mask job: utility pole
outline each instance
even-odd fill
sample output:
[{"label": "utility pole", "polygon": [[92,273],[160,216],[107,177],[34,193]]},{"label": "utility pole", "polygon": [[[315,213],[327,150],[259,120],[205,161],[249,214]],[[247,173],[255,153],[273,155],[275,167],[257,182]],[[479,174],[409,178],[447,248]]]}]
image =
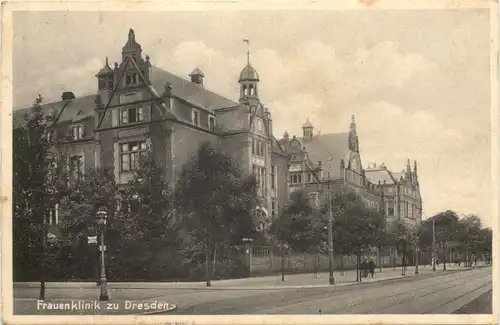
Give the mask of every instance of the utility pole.
[{"label": "utility pole", "polygon": [[433,235],[432,242],[432,264],[433,270],[435,273],[436,269],[436,260],[435,243],[435,220],[436,219],[432,218],[432,237]]},{"label": "utility pole", "polygon": [[328,238],[329,260],[329,284],[332,285],[334,284],[333,265],[334,260],[333,259],[333,222],[332,203],[331,186],[331,182],[330,173],[328,176],[328,208],[329,212],[328,227]]}]

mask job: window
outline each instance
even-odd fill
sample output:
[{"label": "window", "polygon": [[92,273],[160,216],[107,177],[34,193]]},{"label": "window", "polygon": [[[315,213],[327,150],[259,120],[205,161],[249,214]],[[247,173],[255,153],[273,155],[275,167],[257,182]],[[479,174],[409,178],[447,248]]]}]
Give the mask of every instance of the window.
[{"label": "window", "polygon": [[249,117],[249,128],[253,127],[252,126],[253,121],[253,117],[251,114]]},{"label": "window", "polygon": [[120,144],[120,171],[131,171],[137,169],[140,157],[144,157],[147,151],[147,146],[145,141],[135,141],[137,142],[132,142]]},{"label": "window", "polygon": [[302,177],[301,173],[291,173],[289,177],[290,179],[290,184],[301,184],[302,182]]},{"label": "window", "polygon": [[271,203],[271,215],[273,219],[277,218],[278,213],[277,202],[274,198]]},{"label": "window", "polygon": [[192,123],[197,126],[199,125],[199,111],[195,109],[193,109],[192,112]]},{"label": "window", "polygon": [[126,124],[139,122],[144,120],[143,112],[143,108],[141,107],[136,107],[132,108],[122,109],[120,113],[121,113],[120,120],[121,118],[121,124]]},{"label": "window", "polygon": [[73,140],[77,140],[83,138],[84,133],[84,129],[83,125],[77,125],[72,127],[72,138]]},{"label": "window", "polygon": [[266,187],[265,184],[266,180],[265,175],[265,168],[254,166],[253,168],[257,183],[258,195],[261,196],[265,195],[265,191]]},{"label": "window", "polygon": [[393,199],[389,199],[388,202],[388,216],[394,216],[394,201]]},{"label": "window", "polygon": [[106,82],[107,89],[113,89],[114,85],[113,78],[113,76],[108,76]]},{"label": "window", "polygon": [[215,130],[215,117],[213,116],[209,116],[209,127],[210,131],[214,132]]},{"label": "window", "polygon": [[83,175],[83,170],[84,164],[83,155],[74,155],[70,157],[70,171],[71,179],[74,181],[79,181],[82,179]]},{"label": "window", "polygon": [[271,168],[271,187],[272,189],[276,189],[277,187],[277,167],[276,165],[272,165]]},{"label": "window", "polygon": [[313,174],[314,173],[310,172],[308,174],[308,183],[312,183],[314,178],[313,179]]},{"label": "window", "polygon": [[252,154],[260,156],[264,156],[264,147],[265,145],[263,141],[257,139],[253,139],[252,142]]},{"label": "window", "polygon": [[137,85],[138,83],[138,77],[137,73],[130,73],[132,74],[127,74],[125,80],[126,85]]}]

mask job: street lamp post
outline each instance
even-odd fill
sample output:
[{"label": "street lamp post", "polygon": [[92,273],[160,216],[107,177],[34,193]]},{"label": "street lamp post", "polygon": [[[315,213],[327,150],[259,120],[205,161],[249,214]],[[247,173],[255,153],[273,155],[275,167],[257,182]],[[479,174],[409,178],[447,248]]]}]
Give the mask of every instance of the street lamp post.
[{"label": "street lamp post", "polygon": [[106,248],[104,240],[104,235],[107,223],[107,218],[108,214],[104,208],[100,208],[97,213],[97,221],[100,227],[101,231],[101,243],[100,247],[101,255],[101,269],[100,290],[100,294],[99,301],[108,301],[109,299],[107,288],[107,284],[105,264],[105,252]]},{"label": "street lamp post", "polygon": [[328,239],[329,261],[329,284],[332,285],[335,283],[334,279],[333,270],[334,257],[333,256],[333,219],[332,206],[331,185],[331,181],[330,176],[329,174],[328,183],[328,208],[329,212],[328,227]]},{"label": "street lamp post", "polygon": [[416,247],[415,262],[415,274],[418,275],[419,273],[419,268],[418,270],[419,264],[419,257],[420,251],[419,246],[419,242],[417,239],[416,243]]},{"label": "street lamp post", "polygon": [[434,273],[436,270],[436,259],[435,242],[435,220],[436,219],[432,218],[432,255],[432,266]]}]

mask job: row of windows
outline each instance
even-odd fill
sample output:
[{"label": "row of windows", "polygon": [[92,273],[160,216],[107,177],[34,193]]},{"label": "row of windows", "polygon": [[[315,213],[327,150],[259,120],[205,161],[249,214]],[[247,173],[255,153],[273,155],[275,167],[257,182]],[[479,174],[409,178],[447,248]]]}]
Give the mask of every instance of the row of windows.
[{"label": "row of windows", "polygon": [[[200,126],[200,114],[199,110],[195,109],[192,110],[191,118],[192,124],[197,125],[195,126]],[[215,117],[209,114],[208,119],[209,130],[213,132],[215,131]]]},{"label": "row of windows", "polygon": [[265,156],[265,142],[261,140],[257,139],[252,139],[252,154],[259,156]]},{"label": "row of windows", "polygon": [[[301,184],[302,182],[302,176],[303,172],[291,172],[289,178],[290,185],[291,184]],[[311,183],[316,182],[316,178],[314,176],[313,172],[306,172],[305,175],[306,179],[305,177],[307,183]]]}]

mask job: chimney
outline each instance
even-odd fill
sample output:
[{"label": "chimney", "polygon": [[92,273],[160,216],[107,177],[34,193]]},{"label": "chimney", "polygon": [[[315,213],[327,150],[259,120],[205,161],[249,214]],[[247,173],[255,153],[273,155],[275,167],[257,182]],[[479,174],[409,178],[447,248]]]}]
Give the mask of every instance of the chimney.
[{"label": "chimney", "polygon": [[203,86],[203,81],[204,75],[202,71],[198,68],[195,68],[189,75],[191,79],[191,82],[195,83],[201,86]]},{"label": "chimney", "polygon": [[73,92],[67,91],[68,92],[63,92],[61,98],[62,96],[62,100],[69,100],[74,99],[76,98]]}]

